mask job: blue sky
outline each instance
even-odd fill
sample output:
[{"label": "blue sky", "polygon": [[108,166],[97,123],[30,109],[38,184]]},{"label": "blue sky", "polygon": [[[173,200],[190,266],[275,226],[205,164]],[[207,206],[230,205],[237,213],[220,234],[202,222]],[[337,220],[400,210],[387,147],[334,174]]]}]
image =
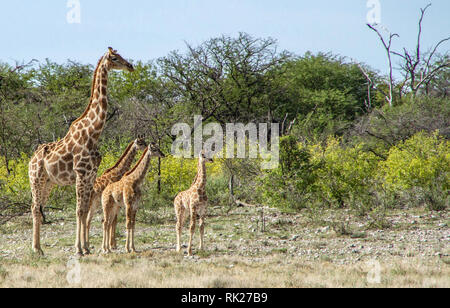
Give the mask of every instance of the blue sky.
[{"label": "blue sky", "polygon": [[[78,0],[81,6],[81,23],[67,23],[68,0],[0,0],[0,26],[1,32],[0,61],[12,63],[16,60],[26,62],[34,58],[40,60],[47,58],[59,62],[69,59],[94,64],[105,51],[107,46],[112,46],[127,58],[146,61],[164,56],[172,50],[185,50],[185,42],[195,45],[209,38],[223,35],[235,35],[239,32],[246,32],[256,37],[272,37],[278,40],[280,49],[285,49],[300,55],[308,51],[316,52],[321,51],[344,55],[365,63],[383,72],[387,72],[385,54],[375,34],[365,26],[367,13],[371,10],[366,6],[368,0],[317,0],[313,1],[295,0],[168,0],[164,1],[144,0],[110,1],[102,0]],[[395,41],[394,48],[400,49],[405,46],[413,50],[417,33],[417,21],[422,7],[431,2],[432,6],[428,11],[424,21],[423,44],[425,49],[450,34],[450,0],[379,0],[381,7],[381,23],[390,30],[399,34],[400,38]],[[446,43],[440,50],[449,51],[450,44]]]}]

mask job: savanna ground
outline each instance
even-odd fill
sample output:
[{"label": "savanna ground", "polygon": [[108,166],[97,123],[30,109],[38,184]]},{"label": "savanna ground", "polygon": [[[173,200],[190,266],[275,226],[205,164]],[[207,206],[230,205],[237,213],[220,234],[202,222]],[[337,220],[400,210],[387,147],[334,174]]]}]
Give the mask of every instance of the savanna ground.
[{"label": "savanna ground", "polygon": [[[125,233],[122,213],[119,227],[118,250],[110,255],[103,255],[99,253],[102,238],[101,215],[96,216],[91,233],[92,254],[74,262],[73,255],[74,249],[75,217],[73,212],[47,210],[47,220],[51,223],[44,225],[41,236],[45,257],[40,257],[30,252],[32,224],[30,215],[20,216],[0,227],[0,287],[233,287],[450,287],[450,272],[448,211],[432,212],[426,209],[395,210],[387,213],[385,219],[386,225],[384,229],[372,229],[364,218],[354,216],[341,210],[337,211],[329,210],[313,216],[306,210],[294,214],[264,207],[264,224],[262,220],[261,209],[247,207],[228,209],[217,207],[210,207],[205,234],[206,251],[194,250],[195,256],[190,258],[175,252],[174,212],[170,206],[153,210],[141,209],[138,215],[136,246],[138,253],[128,254],[124,252]],[[186,223],[182,241],[187,242],[188,232]],[[193,242],[198,245],[198,232]]]}]

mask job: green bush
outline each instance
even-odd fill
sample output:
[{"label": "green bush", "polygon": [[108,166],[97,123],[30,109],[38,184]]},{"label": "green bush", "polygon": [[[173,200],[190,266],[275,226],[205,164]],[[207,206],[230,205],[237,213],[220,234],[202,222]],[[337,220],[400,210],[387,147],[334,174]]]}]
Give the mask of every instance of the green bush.
[{"label": "green bush", "polygon": [[372,186],[373,186],[379,160],[375,155],[364,151],[364,144],[360,143],[352,147],[344,147],[340,139],[330,137],[327,142],[326,146],[317,145],[310,147],[313,154],[314,161],[322,162],[322,167],[317,170],[318,182],[317,180],[318,189],[322,199],[331,206],[340,208],[357,204],[356,200],[360,197],[366,196]]},{"label": "green bush", "polygon": [[420,132],[405,141],[398,144],[390,149],[387,160],[381,164],[386,189],[396,193],[401,192],[415,192],[416,199],[422,197],[427,204],[433,209],[442,209],[446,207],[448,202],[448,192],[450,184],[450,142],[446,140],[436,132],[433,133]]},{"label": "green bush", "polygon": [[311,159],[311,155],[308,149],[297,141],[293,136],[285,136],[280,139],[280,163],[277,169],[265,171],[259,180],[258,193],[261,197],[261,202],[276,207],[296,209],[302,208],[306,206],[315,191],[316,173],[320,163],[313,163]]}]

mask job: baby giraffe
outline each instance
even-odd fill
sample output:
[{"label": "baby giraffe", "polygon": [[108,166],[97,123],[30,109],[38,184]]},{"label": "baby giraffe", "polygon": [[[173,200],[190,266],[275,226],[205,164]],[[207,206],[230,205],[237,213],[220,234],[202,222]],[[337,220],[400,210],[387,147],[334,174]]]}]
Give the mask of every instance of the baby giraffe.
[{"label": "baby giraffe", "polygon": [[113,224],[121,207],[125,207],[126,213],[126,226],[127,230],[126,249],[127,253],[135,252],[134,240],[135,222],[136,213],[141,196],[141,192],[140,187],[144,179],[150,164],[151,157],[164,157],[164,154],[152,142],[144,151],[140,159],[133,168],[129,171],[117,182],[109,184],[102,193],[102,203],[104,216],[103,227],[103,252],[107,253],[111,252],[111,239],[114,235],[113,233]]},{"label": "baby giraffe", "polygon": [[203,249],[204,226],[207,204],[207,198],[205,186],[206,186],[206,169],[205,162],[213,162],[213,158],[208,158],[203,149],[199,155],[197,174],[194,182],[188,190],[180,192],[176,197],[174,201],[174,206],[177,219],[176,227],[177,237],[177,244],[176,248],[177,252],[181,252],[181,232],[186,216],[186,211],[189,211],[190,217],[190,235],[188,249],[188,256],[192,256],[192,244],[197,216],[199,217],[200,242],[199,249]]},{"label": "baby giraffe", "polygon": [[[101,203],[101,197],[104,190],[109,184],[119,181],[126,172],[129,171],[137,152],[145,149],[147,145],[143,136],[139,136],[138,138],[131,142],[114,166],[106,170],[101,176],[96,179],[90,201],[86,227],[86,233],[87,247],[89,247],[89,235],[92,219]],[[116,249],[115,236],[111,237],[111,246]],[[115,228],[118,221],[113,221],[113,234],[115,234]]]}]

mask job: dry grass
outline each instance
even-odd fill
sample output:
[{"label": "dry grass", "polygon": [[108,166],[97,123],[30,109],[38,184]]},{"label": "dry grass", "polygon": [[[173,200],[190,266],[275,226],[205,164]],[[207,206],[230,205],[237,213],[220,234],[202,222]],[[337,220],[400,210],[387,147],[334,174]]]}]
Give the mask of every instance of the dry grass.
[{"label": "dry grass", "polygon": [[410,259],[406,261],[399,259],[394,259],[385,264],[381,262],[380,283],[369,283],[368,276],[370,265],[364,262],[358,264],[338,265],[324,261],[313,262],[296,260],[287,260],[282,256],[276,255],[259,260],[231,257],[222,257],[211,259],[186,259],[172,253],[148,252],[142,254],[111,256],[89,256],[80,261],[80,283],[68,283],[67,276],[71,268],[62,260],[39,264],[35,266],[12,263],[2,267],[0,271],[0,287],[93,287],[97,288],[122,287],[161,287],[228,288],[289,287],[422,287],[450,287],[450,268],[442,262],[424,262],[419,259]]},{"label": "dry grass", "polygon": [[[188,258],[174,252],[175,235],[171,212],[166,209],[160,212],[161,219],[159,224],[153,225],[141,220],[139,224],[136,245],[141,252],[134,254],[124,254],[122,246],[117,253],[106,255],[94,254],[72,262],[74,222],[73,216],[61,213],[49,213],[54,223],[43,228],[43,246],[46,256],[38,257],[30,252],[31,225],[27,216],[17,219],[0,228],[0,287],[153,287],[238,288],[279,287],[283,288],[314,287],[450,287],[450,268],[448,256],[449,226],[442,227],[442,222],[448,220],[447,214],[430,220],[426,214],[411,228],[406,227],[407,223],[398,217],[410,217],[395,214],[392,220],[398,219],[401,230],[370,231],[364,229],[364,236],[341,236],[330,228],[315,227],[301,215],[284,214],[274,211],[267,213],[267,231],[263,233],[255,230],[259,213],[246,209],[240,209],[230,215],[212,211],[207,228],[206,239],[207,251],[197,252],[195,258]],[[98,217],[93,232],[92,242],[98,249],[101,239],[100,221]],[[374,271],[373,261],[379,262],[379,283],[370,283],[370,273]],[[79,264],[79,280],[73,279],[74,265]],[[118,244],[123,246],[124,236],[122,229]],[[402,239],[401,245],[396,243]]]}]

